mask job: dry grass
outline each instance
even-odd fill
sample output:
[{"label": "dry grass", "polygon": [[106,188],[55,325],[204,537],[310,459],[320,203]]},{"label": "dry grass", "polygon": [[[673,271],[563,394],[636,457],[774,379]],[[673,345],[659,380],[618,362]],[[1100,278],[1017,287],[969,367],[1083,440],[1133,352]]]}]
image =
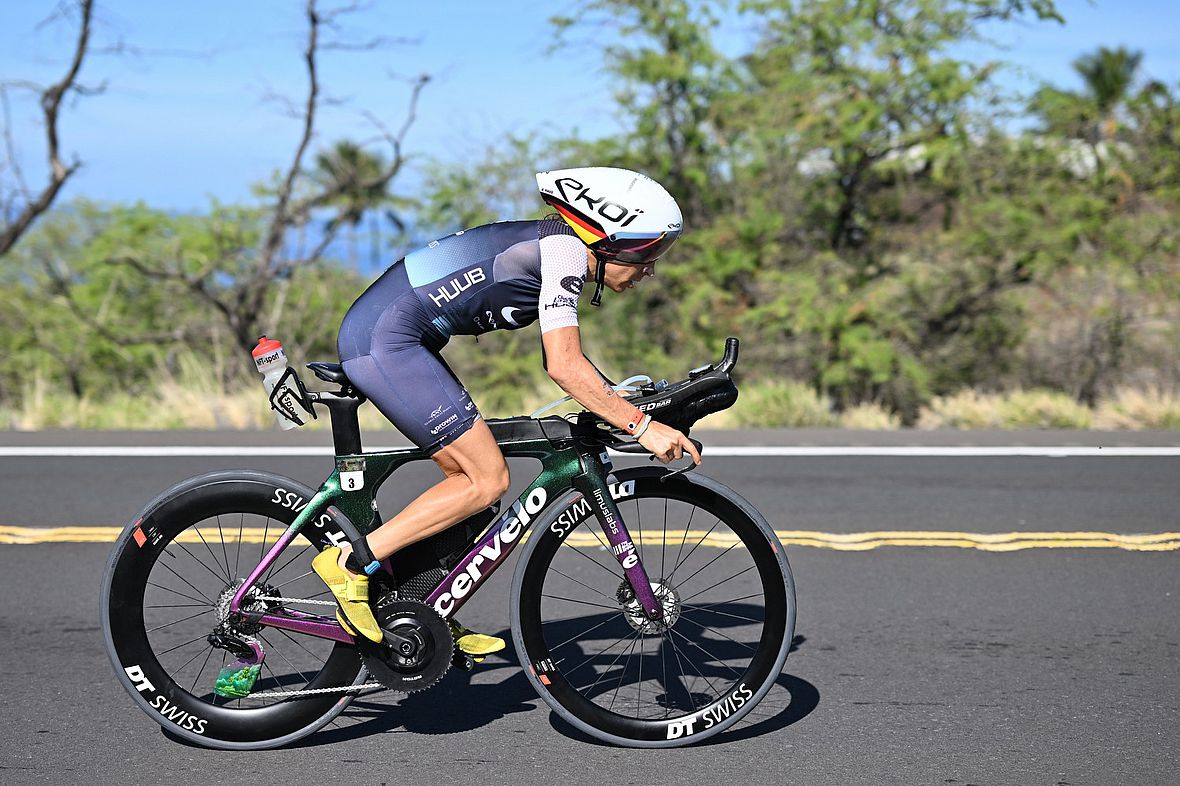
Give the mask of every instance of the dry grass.
[{"label": "dry grass", "polygon": [[1094,428],[1108,430],[1141,430],[1180,429],[1180,396],[1157,389],[1138,390],[1127,388],[1120,388],[1113,397],[1100,403],[1095,413]]},{"label": "dry grass", "polygon": [[840,414],[839,421],[840,427],[847,429],[876,430],[896,430],[901,428],[901,420],[899,416],[876,403],[863,403],[855,407],[847,410]]},{"label": "dry grass", "polygon": [[[116,394],[104,399],[78,398],[51,390],[42,378],[34,377],[26,386],[20,407],[0,409],[0,427],[13,430],[68,429],[164,430],[173,429],[259,430],[276,428],[260,384],[221,389],[197,368],[186,368],[184,362],[176,375],[163,375],[155,389],[140,395]],[[1091,411],[1062,393],[1044,390],[1017,391],[1005,394],[985,394],[970,390],[936,399],[921,411],[918,429],[1005,429],[1052,428],[1117,430],[1180,429],[1180,396],[1157,389],[1123,389]],[[837,427],[851,429],[891,430],[901,428],[898,416],[874,404],[863,404],[842,413],[834,412],[830,401],[802,383],[790,381],[745,384],[734,408],[710,416],[700,424],[710,428],[762,427]],[[558,395],[551,385],[516,393],[520,406],[481,409],[488,418],[529,414]],[[358,413],[363,432],[393,431],[393,426],[371,405],[363,405]],[[567,403],[546,414],[563,414],[578,410],[578,405]],[[322,416],[307,427],[318,430],[331,428],[328,419]]]},{"label": "dry grass", "polygon": [[754,427],[825,427],[838,425],[838,417],[833,413],[830,400],[817,394],[807,385],[791,380],[774,382],[747,384],[742,386],[736,405],[728,410],[710,416],[703,424],[713,428]]},{"label": "dry grass", "polygon": [[1016,391],[1004,394],[982,394],[972,390],[965,390],[955,395],[937,398],[921,410],[917,426],[923,429],[949,428],[960,429],[1027,429],[1031,428],[1086,429],[1093,427],[1093,412],[1063,393],[1045,390]]}]

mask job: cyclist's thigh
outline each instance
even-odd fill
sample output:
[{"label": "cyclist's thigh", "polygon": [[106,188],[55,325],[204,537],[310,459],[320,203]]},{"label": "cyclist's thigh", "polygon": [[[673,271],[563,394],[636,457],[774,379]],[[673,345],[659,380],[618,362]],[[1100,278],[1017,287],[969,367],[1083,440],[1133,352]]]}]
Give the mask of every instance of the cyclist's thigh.
[{"label": "cyclist's thigh", "polygon": [[509,469],[499,445],[487,424],[481,420],[476,420],[467,432],[434,454],[432,458],[447,476],[465,475],[477,485],[489,484],[490,486],[503,487],[501,494],[506,491],[510,481]]},{"label": "cyclist's thigh", "polygon": [[438,354],[420,343],[411,341],[398,342],[391,346],[375,340],[370,354],[342,362],[349,379],[406,437],[432,455],[440,449],[451,444],[470,429],[480,415],[470,395]]}]

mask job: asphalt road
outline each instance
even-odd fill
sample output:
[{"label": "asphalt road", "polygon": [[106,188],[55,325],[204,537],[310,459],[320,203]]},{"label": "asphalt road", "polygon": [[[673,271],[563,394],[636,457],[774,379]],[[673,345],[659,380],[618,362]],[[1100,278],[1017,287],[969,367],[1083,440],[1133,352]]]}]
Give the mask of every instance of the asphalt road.
[{"label": "asphalt road", "polygon": [[[748,784],[949,783],[1086,784],[1175,783],[1180,734],[1180,552],[1050,549],[998,553],[948,548],[883,548],[859,553],[797,547],[788,551],[798,585],[797,645],[776,688],[743,725],[703,746],[656,752],[618,749],[590,742],[560,721],[531,692],[510,650],[469,675],[452,671],[436,688],[401,701],[383,694],[357,702],[337,724],[289,750],[246,753],[213,752],[176,743],[132,704],[114,678],[98,625],[98,589],[109,543],[0,546],[6,609],[0,620],[7,679],[0,725],[0,781],[67,783],[323,783],[333,779],[357,783],[624,783],[739,782]],[[885,530],[1174,532],[1180,529],[1180,458],[748,458],[709,459],[703,471],[749,497],[777,528],[838,533]],[[184,476],[234,465],[275,470],[315,485],[331,466],[322,458],[0,458],[3,526],[120,525],[154,494]],[[507,636],[510,564],[463,611],[466,625]],[[406,486],[380,499],[385,512],[432,478],[430,467],[399,473]],[[746,444],[782,444],[782,434],[746,436]],[[1147,435],[1143,444],[1177,444],[1173,436]]]}]

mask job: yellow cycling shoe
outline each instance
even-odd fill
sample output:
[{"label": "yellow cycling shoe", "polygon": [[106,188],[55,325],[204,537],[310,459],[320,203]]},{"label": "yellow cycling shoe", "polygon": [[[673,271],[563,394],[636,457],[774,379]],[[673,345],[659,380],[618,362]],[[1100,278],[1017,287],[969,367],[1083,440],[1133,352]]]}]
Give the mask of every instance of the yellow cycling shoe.
[{"label": "yellow cycling shoe", "polygon": [[455,640],[460,651],[472,656],[476,663],[481,661],[488,655],[505,649],[506,644],[503,639],[471,631],[453,619],[448,621]]},{"label": "yellow cycling shoe", "polygon": [[353,576],[338,565],[341,550],[337,547],[330,547],[320,552],[312,561],[312,568],[333,593],[340,609],[337,614],[337,619],[347,631],[354,635],[358,632],[369,640],[376,642],[382,641],[383,635],[368,604],[368,576]]}]

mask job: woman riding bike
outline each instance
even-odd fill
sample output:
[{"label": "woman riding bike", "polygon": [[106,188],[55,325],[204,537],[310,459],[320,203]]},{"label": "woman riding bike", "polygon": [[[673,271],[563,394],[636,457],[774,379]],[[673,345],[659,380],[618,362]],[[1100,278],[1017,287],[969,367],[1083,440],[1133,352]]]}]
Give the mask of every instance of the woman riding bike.
[{"label": "woman riding bike", "polygon": [[[576,307],[584,284],[592,276],[596,286],[591,303],[598,306],[604,286],[621,293],[655,272],[655,264],[682,232],[682,215],[677,203],[661,185],[641,174],[618,168],[592,167],[537,173],[540,195],[559,215],[539,220],[499,222],[461,231],[432,243],[396,262],[354,302],[341,324],[337,346],[347,378],[410,440],[429,453],[446,477],[367,537],[344,548],[328,547],[312,561],[315,571],[331,589],[341,609],[336,616],[345,628],[378,642],[383,637],[368,603],[367,578],[383,559],[496,503],[510,487],[509,471],[501,450],[465,388],[439,354],[452,335],[479,335],[496,329],[516,330],[539,320],[546,369],[551,379],[586,409],[637,438],[641,445],[666,464],[688,452],[699,465],[699,451],[682,432],[655,421],[619,396],[582,352]],[[458,648],[477,658],[505,648],[501,639],[472,632],[451,621]]]}]

